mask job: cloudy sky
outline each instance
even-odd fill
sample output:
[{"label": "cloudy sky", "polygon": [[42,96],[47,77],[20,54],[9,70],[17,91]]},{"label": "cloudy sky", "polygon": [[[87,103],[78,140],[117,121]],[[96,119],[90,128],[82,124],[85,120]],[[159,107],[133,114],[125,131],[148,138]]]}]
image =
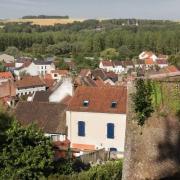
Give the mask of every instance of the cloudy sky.
[{"label": "cloudy sky", "polygon": [[25,15],[38,15],[42,14],[49,15],[68,15],[73,18],[135,18],[158,19],[180,19],[180,0],[0,0],[0,18],[14,18],[21,17]]}]

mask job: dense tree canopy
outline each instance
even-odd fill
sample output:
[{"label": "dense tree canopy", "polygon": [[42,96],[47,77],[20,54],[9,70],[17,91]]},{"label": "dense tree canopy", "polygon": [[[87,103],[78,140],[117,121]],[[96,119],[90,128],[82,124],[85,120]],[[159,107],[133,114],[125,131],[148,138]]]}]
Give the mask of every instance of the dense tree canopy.
[{"label": "dense tree canopy", "polygon": [[52,167],[53,153],[51,144],[49,139],[45,137],[43,133],[37,129],[34,125],[32,125],[26,128],[21,127],[14,119],[13,117],[5,113],[1,112],[0,115],[0,179],[36,179],[40,176],[48,174]]}]

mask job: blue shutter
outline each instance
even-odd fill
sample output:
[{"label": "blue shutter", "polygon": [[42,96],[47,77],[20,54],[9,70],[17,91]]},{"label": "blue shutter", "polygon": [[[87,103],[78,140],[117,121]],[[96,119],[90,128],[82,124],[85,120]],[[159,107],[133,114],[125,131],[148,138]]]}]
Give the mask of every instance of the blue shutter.
[{"label": "blue shutter", "polygon": [[85,136],[85,122],[81,121],[78,121],[78,136]]},{"label": "blue shutter", "polygon": [[109,138],[113,139],[114,137],[114,124],[112,123],[108,123],[107,126],[107,138]]}]

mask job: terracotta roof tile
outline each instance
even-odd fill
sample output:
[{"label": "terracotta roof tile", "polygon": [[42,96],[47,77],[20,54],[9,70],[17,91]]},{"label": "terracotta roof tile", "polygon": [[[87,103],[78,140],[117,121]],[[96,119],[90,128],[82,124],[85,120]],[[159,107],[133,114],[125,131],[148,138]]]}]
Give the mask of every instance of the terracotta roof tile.
[{"label": "terracotta roof tile", "polygon": [[[73,97],[72,98],[68,107],[68,109],[72,111],[87,112],[91,112],[108,113],[112,113],[125,114],[126,112],[127,91],[127,88],[122,86],[118,86],[94,87],[88,87],[80,86],[82,87],[78,87]],[[86,100],[90,101],[89,102],[89,105],[86,107],[83,106],[83,102]],[[111,105],[113,101],[117,102],[117,104],[116,108],[112,108]]]},{"label": "terracotta roof tile", "polygon": [[55,73],[56,73],[60,75],[68,75],[69,73],[69,71],[67,70],[53,70],[50,72]]},{"label": "terracotta roof tile", "polygon": [[13,79],[13,76],[11,72],[0,72],[0,79]]},{"label": "terracotta roof tile", "polygon": [[166,73],[167,72],[178,72],[179,70],[174,66],[172,65],[165,68]]},{"label": "terracotta roof tile", "polygon": [[148,65],[153,65],[154,63],[153,59],[149,58],[150,59],[145,59],[145,64]]},{"label": "terracotta roof tile", "polygon": [[20,80],[16,81],[16,84],[17,88],[21,89],[22,88],[27,88],[34,87],[45,86],[45,82],[42,80],[41,79],[39,76],[26,76],[24,77]]},{"label": "terracotta roof tile", "polygon": [[79,144],[74,143],[72,144],[72,148],[73,148],[81,150],[95,150],[95,145],[85,144]]},{"label": "terracotta roof tile", "polygon": [[102,61],[101,61],[104,67],[105,66],[113,66],[113,62],[109,60],[104,60]]}]

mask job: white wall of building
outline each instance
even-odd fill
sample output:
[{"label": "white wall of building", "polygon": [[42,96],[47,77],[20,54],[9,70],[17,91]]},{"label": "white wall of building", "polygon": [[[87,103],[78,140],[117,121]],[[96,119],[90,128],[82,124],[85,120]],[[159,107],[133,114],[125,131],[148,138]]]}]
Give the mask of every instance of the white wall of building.
[{"label": "white wall of building", "polygon": [[[46,65],[42,64],[44,65],[36,65],[36,64],[32,62],[29,66],[21,69],[15,70],[14,69],[14,74],[17,76],[19,76],[21,72],[25,72],[24,71],[30,75],[32,76],[43,75],[47,74],[48,72],[48,74],[53,70],[55,70],[55,65],[53,63],[49,65],[50,64]],[[17,66],[19,66],[18,63]]]},{"label": "white wall of building", "polygon": [[66,139],[66,135],[62,134],[54,134],[50,133],[52,134],[48,133],[45,133],[45,136],[51,138],[53,142],[54,141],[65,141]]},{"label": "white wall of building", "polygon": [[62,83],[50,96],[49,98],[49,102],[59,102],[65,98],[65,97],[69,95],[70,96],[74,95],[73,94],[73,84],[71,78],[63,78]]},{"label": "white wall of building", "polygon": [[[126,123],[126,115],[124,114],[101,113],[83,112],[77,112],[67,111],[66,114],[66,121],[68,129],[68,138],[71,142],[71,146],[73,143],[78,144],[82,144],[95,145],[95,147],[99,149],[104,148],[109,151],[109,148],[117,148],[118,151],[123,152],[124,152],[125,137]],[[115,126],[114,133],[114,139],[108,139],[107,136],[107,123],[114,123],[114,128]],[[85,136],[83,137],[78,136],[78,121],[84,121],[85,123]]]},{"label": "white wall of building", "polygon": [[38,91],[45,91],[46,89],[46,87],[44,86],[40,87],[36,87],[32,88],[34,87],[28,88],[18,89],[17,87],[16,91],[16,95],[20,96],[23,95],[27,95],[31,93],[32,94]]}]

